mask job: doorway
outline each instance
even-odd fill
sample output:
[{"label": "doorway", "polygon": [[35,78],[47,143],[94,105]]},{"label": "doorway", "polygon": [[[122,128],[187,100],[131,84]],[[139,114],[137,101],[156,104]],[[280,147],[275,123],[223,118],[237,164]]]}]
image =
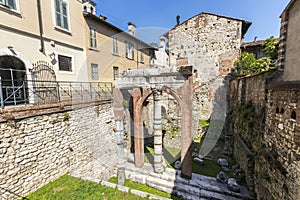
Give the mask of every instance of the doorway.
[{"label": "doorway", "polygon": [[21,60],[14,56],[10,56],[6,55],[4,56],[0,56],[0,73],[1,83],[0,81],[1,87],[0,95],[1,101],[1,107],[4,107],[4,105],[13,105],[22,104],[26,103],[26,70],[25,65]]}]

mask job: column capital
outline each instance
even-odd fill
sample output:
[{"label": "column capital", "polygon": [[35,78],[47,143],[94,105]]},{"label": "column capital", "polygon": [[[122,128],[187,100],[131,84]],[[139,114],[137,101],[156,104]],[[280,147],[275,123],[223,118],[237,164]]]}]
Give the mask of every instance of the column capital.
[{"label": "column capital", "polygon": [[161,92],[162,92],[161,89],[156,88],[152,88],[153,97],[155,101],[156,101],[160,100]]}]

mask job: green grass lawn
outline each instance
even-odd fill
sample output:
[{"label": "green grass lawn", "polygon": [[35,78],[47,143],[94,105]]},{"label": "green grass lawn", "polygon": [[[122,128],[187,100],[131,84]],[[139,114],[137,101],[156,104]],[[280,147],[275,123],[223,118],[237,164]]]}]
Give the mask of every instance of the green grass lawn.
[{"label": "green grass lawn", "polygon": [[[124,186],[126,186],[126,187],[142,191],[152,194],[167,198],[170,198],[176,200],[180,200],[180,198],[175,196],[161,191],[156,189],[143,184],[137,183],[130,180],[126,179]],[[108,180],[109,182],[117,184],[118,180],[117,181],[117,177],[113,177]]]},{"label": "green grass lawn", "polygon": [[68,175],[65,175],[57,179],[44,186],[38,190],[24,197],[23,200],[97,200],[101,199],[106,200],[114,200],[118,199],[127,200],[137,200],[150,199],[148,198],[143,198],[136,195],[130,193],[122,192],[117,189],[101,186],[100,184],[89,181],[85,181],[81,179],[72,177]]}]

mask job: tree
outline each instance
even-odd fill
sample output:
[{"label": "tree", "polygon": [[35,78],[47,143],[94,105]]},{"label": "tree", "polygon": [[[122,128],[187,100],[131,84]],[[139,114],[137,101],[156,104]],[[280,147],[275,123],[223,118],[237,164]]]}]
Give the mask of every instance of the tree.
[{"label": "tree", "polygon": [[256,59],[254,54],[252,53],[243,52],[238,60],[236,60],[234,64],[235,68],[233,70],[233,75],[238,76],[243,76],[248,75],[261,73],[261,72],[270,70],[270,66],[271,60],[269,57],[265,57],[258,59]]},{"label": "tree", "polygon": [[273,36],[270,36],[272,37],[266,39],[266,43],[262,46],[264,47],[263,51],[267,54],[269,55],[272,60],[277,59],[278,55],[279,41],[278,39]]},{"label": "tree", "polygon": [[276,62],[278,55],[278,51],[279,43],[278,39],[273,36],[272,36],[268,38],[267,37],[266,42],[263,46],[263,51],[270,57],[265,57],[258,59],[256,59],[254,54],[252,53],[248,53],[246,52],[242,53],[239,59],[235,61],[234,66],[235,66],[232,72],[234,76],[243,76],[252,74],[256,74],[276,68]]},{"label": "tree", "polygon": [[242,53],[239,59],[235,61],[234,66],[236,67],[233,70],[233,74],[236,76],[244,76],[252,73],[254,71],[251,68],[251,67],[256,60],[255,55],[253,53],[249,53],[246,52]]}]

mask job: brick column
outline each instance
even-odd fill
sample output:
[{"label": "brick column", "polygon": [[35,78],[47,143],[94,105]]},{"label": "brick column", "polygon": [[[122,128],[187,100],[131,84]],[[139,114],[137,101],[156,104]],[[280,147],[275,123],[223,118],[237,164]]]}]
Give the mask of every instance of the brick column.
[{"label": "brick column", "polygon": [[133,99],[133,110],[134,126],[134,158],[135,166],[140,168],[143,167],[144,163],[144,138],[143,127],[142,108],[142,102],[141,104],[142,99],[141,92],[139,88],[135,88],[132,93]]},{"label": "brick column", "polygon": [[193,101],[192,103],[193,95],[192,77],[189,77],[189,79],[185,81],[181,91],[182,101],[181,109],[182,117],[181,116],[182,122],[182,127],[181,148],[181,163],[182,161],[181,170],[181,176],[188,179],[191,179],[192,175],[192,122],[192,110]]},{"label": "brick column", "polygon": [[154,107],[154,120],[153,124],[154,132],[154,171],[157,173],[161,173],[165,170],[164,169],[162,165],[163,160],[162,151],[162,123],[161,106],[159,102],[160,94],[158,93],[160,93],[157,89],[153,89]]}]

